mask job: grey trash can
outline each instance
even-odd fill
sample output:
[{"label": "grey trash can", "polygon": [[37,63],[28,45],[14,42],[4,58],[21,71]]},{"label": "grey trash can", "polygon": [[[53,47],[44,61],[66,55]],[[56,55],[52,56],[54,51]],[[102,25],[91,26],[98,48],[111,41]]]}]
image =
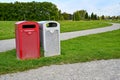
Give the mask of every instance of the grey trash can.
[{"label": "grey trash can", "polygon": [[40,26],[40,37],[41,41],[40,39],[41,43],[42,48],[43,46],[44,52],[44,56],[46,57],[51,56],[60,55],[60,24],[58,22],[54,21],[41,21],[39,22],[38,22]]}]

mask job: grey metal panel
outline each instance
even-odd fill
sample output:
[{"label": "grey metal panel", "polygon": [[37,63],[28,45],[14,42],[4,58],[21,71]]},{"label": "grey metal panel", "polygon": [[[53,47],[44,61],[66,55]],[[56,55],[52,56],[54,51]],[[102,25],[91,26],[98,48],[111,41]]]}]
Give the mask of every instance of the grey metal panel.
[{"label": "grey metal panel", "polygon": [[46,31],[45,38],[46,36],[46,41],[45,39],[46,45],[46,49],[45,54],[46,56],[50,56],[59,55],[60,51],[59,53],[59,45],[60,47],[59,42],[59,34],[58,30],[54,30],[54,32],[52,34],[50,31]]}]

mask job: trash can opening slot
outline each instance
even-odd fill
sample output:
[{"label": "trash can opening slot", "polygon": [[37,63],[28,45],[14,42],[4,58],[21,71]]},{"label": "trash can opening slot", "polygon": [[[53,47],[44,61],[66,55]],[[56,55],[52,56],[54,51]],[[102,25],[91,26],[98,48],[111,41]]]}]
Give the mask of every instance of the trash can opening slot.
[{"label": "trash can opening slot", "polygon": [[48,27],[57,27],[57,23],[49,23],[45,25]]},{"label": "trash can opening slot", "polygon": [[35,25],[23,25],[22,28],[35,28]]}]

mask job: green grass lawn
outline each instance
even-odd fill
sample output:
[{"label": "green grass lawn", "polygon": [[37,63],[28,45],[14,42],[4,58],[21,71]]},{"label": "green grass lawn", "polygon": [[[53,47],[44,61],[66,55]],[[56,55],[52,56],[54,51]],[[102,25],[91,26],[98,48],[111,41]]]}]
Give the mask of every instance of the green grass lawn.
[{"label": "green grass lawn", "polygon": [[102,27],[109,26],[113,25],[108,22],[104,21],[62,21],[60,22],[61,26],[61,32],[69,32],[76,31],[89,29]]},{"label": "green grass lawn", "polygon": [[14,30],[15,26],[14,28],[15,24],[14,25],[15,21],[0,21],[0,40],[5,39],[10,39],[15,37],[15,28]]},{"label": "green grass lawn", "polygon": [[120,20],[111,20],[108,22],[116,23],[120,23]]},{"label": "green grass lawn", "polygon": [[[108,26],[112,25],[108,23],[110,22],[100,21],[60,21],[61,27],[61,32],[68,32],[82,30],[88,29],[102,27]],[[10,39],[15,37],[15,28],[14,30],[15,26],[15,22],[17,21],[0,21],[0,40],[6,39]]]},{"label": "green grass lawn", "polygon": [[38,59],[30,60],[26,60],[20,61],[22,60],[17,60],[16,55],[16,51],[14,50],[12,50],[5,52],[0,53],[0,74],[4,74],[14,72],[22,71],[34,68],[37,68],[43,66],[48,66],[54,64],[61,64],[74,63],[90,61],[94,60],[109,59],[120,59],[120,30],[115,30],[117,31],[113,31],[104,33],[97,34],[86,36],[84,36],[72,39],[63,41],[61,43],[61,51],[62,51],[60,56],[48,57],[42,57]]}]

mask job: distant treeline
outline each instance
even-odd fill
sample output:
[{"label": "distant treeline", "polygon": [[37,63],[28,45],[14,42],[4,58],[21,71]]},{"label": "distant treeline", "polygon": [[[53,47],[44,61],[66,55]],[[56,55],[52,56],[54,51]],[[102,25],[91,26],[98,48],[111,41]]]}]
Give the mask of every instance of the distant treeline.
[{"label": "distant treeline", "polygon": [[10,20],[8,21],[12,20],[16,21],[17,20],[46,20],[50,19],[55,20],[53,19],[58,20],[58,14],[59,10],[58,10],[57,6],[49,2],[25,2],[27,3],[20,2],[17,2],[13,3],[0,3],[0,20]]},{"label": "distant treeline", "polygon": [[101,20],[108,19],[120,19],[120,16],[115,16],[109,17],[111,16],[107,16],[101,15],[103,16],[96,16],[98,15],[93,13],[89,15],[87,11],[85,10],[80,10],[76,11],[72,14],[66,13],[67,12],[61,13],[61,10],[58,9],[56,5],[50,2],[36,2],[32,1],[34,2],[23,2],[7,3],[0,3],[0,21],[13,21],[28,20],[33,20],[37,21],[44,20],[72,20],[76,21],[83,20],[98,20],[103,19]]},{"label": "distant treeline", "polygon": [[98,16],[98,15],[94,13],[88,14],[89,13],[85,10],[77,10],[79,11],[75,11],[72,16],[72,14],[65,13],[67,12],[62,13],[63,16],[65,20],[71,20],[75,21],[84,20],[120,20],[120,15],[118,16],[107,16],[101,15],[103,16]]}]

